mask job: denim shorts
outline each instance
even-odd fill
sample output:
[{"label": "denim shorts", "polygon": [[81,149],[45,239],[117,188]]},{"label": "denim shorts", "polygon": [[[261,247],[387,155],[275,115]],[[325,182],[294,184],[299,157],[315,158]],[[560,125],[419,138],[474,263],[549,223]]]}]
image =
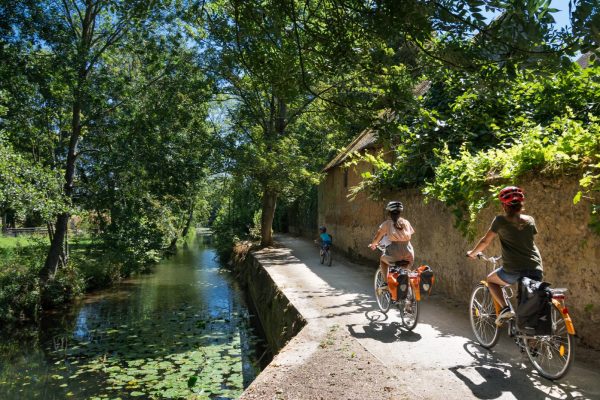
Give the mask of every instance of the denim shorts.
[{"label": "denim shorts", "polygon": [[513,284],[521,278],[526,277],[536,280],[542,280],[543,275],[542,271],[537,269],[531,270],[527,270],[516,272],[508,272],[503,269],[503,267],[501,267],[492,272],[497,274],[499,278],[508,284]]}]

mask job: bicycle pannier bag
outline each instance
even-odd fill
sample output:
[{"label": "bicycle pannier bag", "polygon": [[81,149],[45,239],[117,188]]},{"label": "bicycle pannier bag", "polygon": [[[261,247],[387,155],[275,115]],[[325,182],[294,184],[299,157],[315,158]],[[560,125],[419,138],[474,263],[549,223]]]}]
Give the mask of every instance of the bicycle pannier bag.
[{"label": "bicycle pannier bag", "polygon": [[426,265],[421,265],[417,270],[419,274],[419,285],[420,293],[430,295],[435,279],[432,269]]},{"label": "bicycle pannier bag", "polygon": [[520,331],[527,334],[534,335],[547,335],[551,334],[552,327],[551,314],[552,305],[551,301],[552,297],[549,287],[550,283],[537,281],[527,278],[523,278],[521,282],[521,287],[519,295],[519,304],[516,311],[517,325]]},{"label": "bicycle pannier bag", "polygon": [[402,300],[406,298],[408,293],[409,278],[407,272],[404,270],[400,270],[397,280],[398,285],[397,288],[397,296],[398,300]]}]

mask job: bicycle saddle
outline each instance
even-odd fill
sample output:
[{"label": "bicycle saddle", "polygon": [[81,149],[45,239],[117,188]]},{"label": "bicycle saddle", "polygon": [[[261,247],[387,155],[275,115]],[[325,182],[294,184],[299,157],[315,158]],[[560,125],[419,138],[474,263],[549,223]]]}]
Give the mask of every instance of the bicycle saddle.
[{"label": "bicycle saddle", "polygon": [[408,267],[406,266],[410,265],[410,261],[406,260],[402,260],[400,261],[396,261],[394,264],[394,266],[402,268]]}]

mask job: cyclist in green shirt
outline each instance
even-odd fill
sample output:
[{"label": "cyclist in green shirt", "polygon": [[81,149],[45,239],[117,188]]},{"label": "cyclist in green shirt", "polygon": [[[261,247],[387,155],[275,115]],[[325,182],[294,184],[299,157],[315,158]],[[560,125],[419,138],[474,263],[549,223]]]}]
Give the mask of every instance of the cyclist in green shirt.
[{"label": "cyclist in green shirt", "polygon": [[515,283],[522,277],[527,277],[537,280],[541,280],[543,271],[542,261],[540,253],[534,242],[534,237],[537,232],[534,218],[521,213],[525,197],[522,189],[515,186],[510,186],[500,190],[499,197],[505,215],[499,215],[495,217],[487,233],[467,255],[471,258],[476,258],[478,253],[486,249],[496,236],[499,237],[502,251],[503,265],[488,275],[487,280],[490,293],[502,308],[496,320],[496,324],[500,325],[506,320],[512,318],[514,314],[507,305],[502,295],[501,287]]}]

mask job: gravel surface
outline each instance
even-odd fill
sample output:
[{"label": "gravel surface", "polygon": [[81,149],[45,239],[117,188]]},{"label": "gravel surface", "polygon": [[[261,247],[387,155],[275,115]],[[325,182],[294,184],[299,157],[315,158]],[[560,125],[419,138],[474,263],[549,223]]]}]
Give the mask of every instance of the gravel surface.
[{"label": "gravel surface", "polygon": [[293,366],[279,366],[275,358],[268,371],[246,390],[241,399],[247,400],[254,399],[275,399],[279,400],[304,399],[334,399],[395,400],[412,398],[402,386],[389,368],[385,366],[344,330],[334,324],[322,338],[317,349],[304,363]]}]

